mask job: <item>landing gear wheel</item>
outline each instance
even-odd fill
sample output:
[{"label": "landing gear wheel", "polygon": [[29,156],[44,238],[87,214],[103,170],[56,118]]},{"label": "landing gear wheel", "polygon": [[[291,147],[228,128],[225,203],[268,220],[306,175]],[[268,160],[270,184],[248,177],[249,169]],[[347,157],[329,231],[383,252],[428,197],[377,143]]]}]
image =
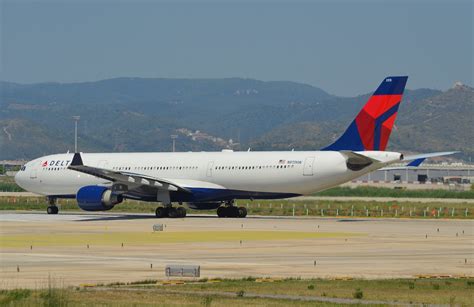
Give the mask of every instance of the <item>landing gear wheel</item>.
[{"label": "landing gear wheel", "polygon": [[217,208],[217,212],[218,218],[219,216],[221,218],[226,217],[226,208],[222,206],[221,206]]},{"label": "landing gear wheel", "polygon": [[238,210],[238,217],[241,218],[245,218],[247,215],[247,211],[245,207],[239,207]]},{"label": "landing gear wheel", "polygon": [[230,206],[227,208],[228,212],[227,216],[230,217],[238,217],[239,215],[239,209],[237,207],[233,206]]},{"label": "landing gear wheel", "polygon": [[58,214],[59,209],[58,208],[57,206],[48,206],[47,209],[47,213],[50,214]]},{"label": "landing gear wheel", "polygon": [[179,217],[184,218],[186,215],[186,209],[183,207],[179,207],[176,209],[177,213],[177,217]]},{"label": "landing gear wheel", "polygon": [[178,216],[178,212],[176,208],[172,207],[171,206],[168,210],[168,217],[173,218],[179,217]]},{"label": "landing gear wheel", "polygon": [[217,209],[217,213],[218,217],[245,217],[247,213],[246,209],[243,207],[238,208],[234,206],[222,206]]},{"label": "landing gear wheel", "polygon": [[167,216],[167,212],[166,208],[162,207],[157,207],[155,211],[155,214],[157,218],[163,218]]}]

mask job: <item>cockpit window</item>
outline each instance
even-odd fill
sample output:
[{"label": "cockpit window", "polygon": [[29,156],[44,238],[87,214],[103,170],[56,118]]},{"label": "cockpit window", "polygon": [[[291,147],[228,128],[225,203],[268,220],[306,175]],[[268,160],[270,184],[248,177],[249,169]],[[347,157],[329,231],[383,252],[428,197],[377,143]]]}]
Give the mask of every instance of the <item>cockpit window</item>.
[{"label": "cockpit window", "polygon": [[27,170],[26,169],[26,166],[22,166],[20,170],[23,171]]}]

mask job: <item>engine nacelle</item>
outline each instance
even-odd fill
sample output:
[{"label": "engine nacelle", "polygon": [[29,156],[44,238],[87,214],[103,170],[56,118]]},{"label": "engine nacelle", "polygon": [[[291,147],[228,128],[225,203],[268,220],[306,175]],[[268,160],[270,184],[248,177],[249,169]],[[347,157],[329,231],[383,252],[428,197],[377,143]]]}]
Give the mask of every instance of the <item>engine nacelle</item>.
[{"label": "engine nacelle", "polygon": [[219,202],[191,202],[187,203],[189,208],[197,210],[206,210],[217,209],[223,203]]},{"label": "engine nacelle", "polygon": [[94,185],[82,187],[77,193],[76,198],[79,206],[82,210],[89,211],[106,211],[111,209],[117,204],[123,202],[123,198],[121,195],[113,194],[111,190],[106,187],[99,186],[95,186]]}]

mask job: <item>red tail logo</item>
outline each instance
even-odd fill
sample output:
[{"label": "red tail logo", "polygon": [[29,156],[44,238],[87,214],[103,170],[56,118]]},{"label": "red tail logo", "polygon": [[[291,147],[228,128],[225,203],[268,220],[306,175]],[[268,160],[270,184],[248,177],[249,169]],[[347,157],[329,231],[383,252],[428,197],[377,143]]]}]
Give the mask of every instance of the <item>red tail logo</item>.
[{"label": "red tail logo", "polygon": [[387,145],[396,117],[403,93],[408,77],[403,76],[399,77],[387,77],[380,85],[342,136],[332,144],[322,150],[351,150],[355,151],[374,150],[384,151]]}]

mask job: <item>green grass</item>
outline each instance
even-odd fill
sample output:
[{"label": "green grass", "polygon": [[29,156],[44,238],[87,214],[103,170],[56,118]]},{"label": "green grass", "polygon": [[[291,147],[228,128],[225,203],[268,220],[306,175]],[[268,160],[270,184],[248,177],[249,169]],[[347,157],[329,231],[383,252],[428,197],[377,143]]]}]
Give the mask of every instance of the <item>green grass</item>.
[{"label": "green grass", "polygon": [[[294,306],[338,306],[337,304],[299,301],[280,299],[256,298],[249,298],[236,295],[231,297],[216,295],[189,294],[181,293],[173,293],[173,291],[163,291],[159,289],[138,289],[133,291],[129,291],[120,289],[113,290],[102,290],[75,288],[58,289],[52,300],[45,290],[34,290],[29,297],[12,301],[1,306],[73,306],[177,306],[225,306],[229,307],[252,306],[273,306],[277,307]],[[0,301],[3,296],[0,292]]]},{"label": "green grass", "polygon": [[247,202],[241,201],[237,204],[247,207],[250,214],[259,215],[293,216],[293,211],[295,216],[329,216],[352,217],[378,217],[433,218],[471,218],[471,205],[462,202],[462,200],[458,203],[436,203],[404,202],[388,201],[384,202],[374,201],[344,201],[312,200],[304,201],[279,200],[275,201],[261,201]]},{"label": "green grass", "polygon": [[24,190],[15,183],[9,182],[0,182],[0,192],[23,192]]},{"label": "green grass", "polygon": [[0,192],[23,192],[24,190],[15,183],[14,178],[15,177],[5,176],[0,176]]},{"label": "green grass", "polygon": [[29,297],[30,296],[32,291],[28,289],[15,289],[10,291],[4,290],[0,290],[0,306],[5,306],[13,303],[14,302],[23,300]]},{"label": "green grass", "polygon": [[[130,305],[143,306],[157,305],[166,306],[240,306],[244,305],[253,306],[337,306],[336,303],[326,302],[304,301],[299,298],[314,297],[373,300],[406,304],[410,303],[419,304],[441,304],[463,306],[471,306],[472,302],[473,279],[456,279],[450,278],[432,279],[342,280],[316,279],[302,279],[296,278],[263,282],[253,277],[241,279],[221,279],[194,281],[188,281],[181,285],[156,285],[153,280],[146,280],[142,282],[120,283],[114,283],[87,288],[78,287],[56,288],[49,286],[45,289],[27,290],[18,289],[0,291],[0,301],[2,305],[15,306],[41,305],[46,306],[87,306],[91,305],[112,306],[119,304],[125,306]],[[300,297],[297,299],[267,298],[251,298],[247,295],[289,295]]]},{"label": "green grass", "polygon": [[[237,202],[237,205],[246,207],[250,215],[287,216],[293,216],[293,209],[295,216],[367,217],[393,217],[416,218],[473,218],[473,209],[471,204],[464,203],[461,198],[458,203],[431,203],[386,201],[382,202],[372,201],[337,201],[319,200],[295,201],[291,200],[246,201],[242,200]],[[0,210],[35,210],[44,211],[47,206],[45,198],[41,197],[0,197]],[[128,212],[153,214],[158,204],[154,203],[127,200],[113,208],[111,212]],[[74,199],[59,199],[58,203],[61,211],[80,211]],[[189,214],[216,214],[215,210],[188,210]]]},{"label": "green grass", "polygon": [[373,187],[366,187],[363,186],[354,188],[346,187],[337,187],[313,194],[316,196],[325,196],[368,197],[392,197],[415,198],[449,198],[470,199],[474,199],[474,190],[464,191],[456,191],[436,189],[430,190],[419,190],[397,189]]},{"label": "green grass", "polygon": [[[474,279],[457,279],[448,278],[444,279],[400,279],[378,280],[339,280],[317,279],[287,279],[282,281],[268,282],[257,282],[246,280],[223,280],[217,283],[191,283],[176,287],[178,289],[200,291],[219,291],[236,293],[241,290],[246,293],[299,295],[304,296],[321,296],[343,298],[362,298],[368,300],[393,301],[406,303],[451,304],[468,305],[472,303],[472,291],[474,287],[469,283]],[[414,288],[410,288],[410,284],[414,284]]]}]

